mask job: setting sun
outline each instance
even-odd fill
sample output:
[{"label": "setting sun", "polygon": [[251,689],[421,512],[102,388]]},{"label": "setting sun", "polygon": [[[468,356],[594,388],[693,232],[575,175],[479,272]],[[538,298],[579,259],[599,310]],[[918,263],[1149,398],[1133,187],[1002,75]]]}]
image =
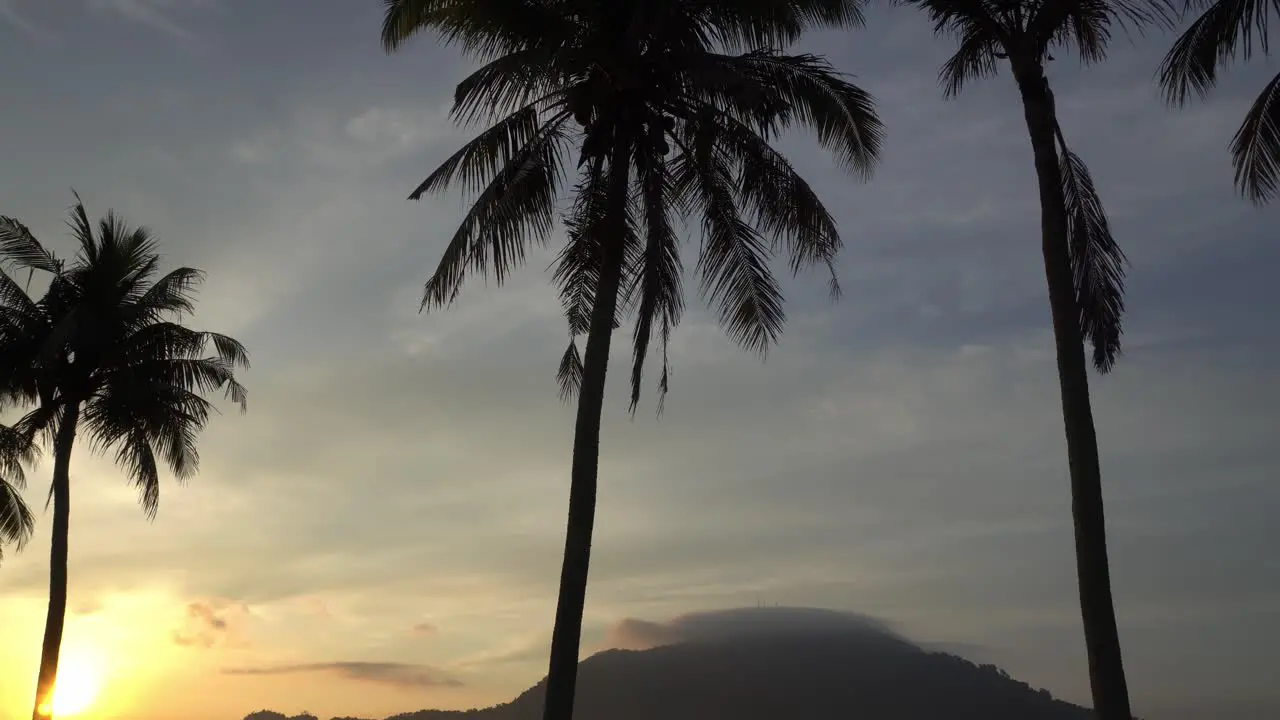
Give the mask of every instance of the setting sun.
[{"label": "setting sun", "polygon": [[[52,701],[52,713],[55,718],[76,716],[83,713],[91,708],[101,689],[103,680],[100,666],[84,655],[66,657],[61,661]],[[48,712],[48,706],[42,706],[42,712]]]}]

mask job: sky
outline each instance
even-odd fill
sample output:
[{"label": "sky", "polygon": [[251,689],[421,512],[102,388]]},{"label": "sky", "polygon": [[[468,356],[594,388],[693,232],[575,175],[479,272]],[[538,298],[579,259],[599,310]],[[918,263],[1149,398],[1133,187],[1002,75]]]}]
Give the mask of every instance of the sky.
[{"label": "sky", "polygon": [[[193,325],[237,335],[252,351],[249,413],[226,408],[203,436],[200,476],[162,489],[158,519],[147,522],[124,475],[83,447],[74,458],[69,611],[63,663],[103,688],[90,720],[234,720],[255,709],[377,716],[426,707],[460,708],[506,701],[544,675],[563,535],[573,410],[558,401],[553,372],[567,338],[544,252],[501,287],[475,280],[452,309],[418,314],[421,287],[466,206],[454,192],[413,203],[405,195],[473,130],[450,125],[447,102],[468,64],[425,36],[391,57],[379,47],[380,4],[371,0],[0,0],[0,160],[0,213],[19,217],[50,246],[67,247],[63,219],[75,188],[94,217],[112,208],[157,232],[168,262],[209,271]],[[631,418],[623,370],[614,369],[604,416],[597,529],[583,653],[611,646],[627,623],[664,623],[694,612],[760,604],[831,608],[876,617],[918,641],[948,645],[1073,702],[1089,698],[1075,587],[1067,475],[1041,261],[1032,156],[1008,73],[944,101],[935,74],[951,47],[910,11],[875,10],[865,31],[811,36],[800,49],[824,53],[876,96],[889,132],[882,165],[871,183],[852,183],[804,136],[783,146],[835,212],[847,245],[839,265],[845,296],[833,305],[818,274],[788,282],[788,330],[764,362],[730,344],[696,296],[672,343],[672,391],[658,420],[652,393]],[[1251,98],[1276,68],[1263,60],[1233,70],[1210,102],[1171,112],[1150,81],[1170,36],[1118,41],[1107,66],[1083,69],[1063,55],[1050,68],[1066,136],[1090,165],[1132,263],[1125,354],[1113,375],[1092,381],[1106,488],[1115,597],[1136,711],[1155,720],[1280,717],[1280,567],[1275,429],[1280,426],[1277,207],[1258,209],[1233,194],[1227,144]],[[30,546],[0,566],[0,715],[17,717],[29,707],[47,590],[48,516]],[[28,498],[42,508],[50,465],[32,470]]]}]

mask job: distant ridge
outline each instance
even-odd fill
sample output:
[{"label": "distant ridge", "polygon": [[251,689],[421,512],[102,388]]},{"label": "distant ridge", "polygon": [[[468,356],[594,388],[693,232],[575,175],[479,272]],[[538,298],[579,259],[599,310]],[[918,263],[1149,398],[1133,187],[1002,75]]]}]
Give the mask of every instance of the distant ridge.
[{"label": "distant ridge", "polygon": [[[734,637],[718,632],[690,632],[690,639],[645,650],[608,650],[582,661],[574,720],[850,720],[1093,720],[1090,712],[1016,680],[995,665],[979,665],[951,654],[927,651],[888,630],[851,615],[847,624],[824,622],[822,611],[806,612],[754,608],[721,614],[713,619],[729,627],[744,618],[751,619],[753,631]],[[504,705],[465,711],[422,710],[394,715],[385,720],[540,720],[545,679]],[[259,713],[244,720],[303,720]],[[698,627],[716,627],[707,620]]]}]

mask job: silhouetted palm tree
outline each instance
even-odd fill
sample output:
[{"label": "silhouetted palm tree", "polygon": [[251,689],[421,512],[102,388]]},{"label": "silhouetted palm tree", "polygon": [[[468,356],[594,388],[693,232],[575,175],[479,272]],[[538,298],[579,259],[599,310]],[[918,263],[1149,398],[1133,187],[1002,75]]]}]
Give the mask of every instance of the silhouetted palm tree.
[{"label": "silhouetted palm tree", "polygon": [[[1167,99],[1177,105],[1184,105],[1193,94],[1203,98],[1217,84],[1218,70],[1237,58],[1247,61],[1252,57],[1256,43],[1263,55],[1269,54],[1269,23],[1272,13],[1280,14],[1280,0],[1184,0],[1185,10],[1204,11],[1176,42],[1164,59],[1159,70],[1159,81]],[[1254,203],[1261,204],[1274,198],[1280,181],[1280,73],[1263,88],[1230,143],[1236,187]]]},{"label": "silhouetted palm tree", "polygon": [[925,12],[933,20],[936,33],[956,36],[959,46],[939,75],[948,96],[956,95],[971,79],[995,75],[1006,61],[1018,86],[1033,150],[1041,207],[1042,249],[1049,293],[1070,470],[1079,591],[1095,710],[1103,720],[1129,720],[1131,716],[1110,585],[1101,477],[1083,340],[1092,342],[1094,367],[1108,373],[1120,350],[1125,257],[1113,237],[1084,161],[1069,149],[1056,115],[1053,95],[1045,70],[1054,50],[1075,50],[1085,64],[1103,60],[1113,29],[1168,22],[1170,8],[1161,0],[898,0]]},{"label": "silhouetted palm tree", "polygon": [[[202,395],[221,389],[243,409],[247,394],[233,372],[249,363],[243,345],[228,336],[188,329],[180,323],[183,316],[194,311],[193,294],[204,273],[185,267],[156,278],[159,261],[155,240],[146,228],[131,228],[111,212],[101,220],[96,234],[78,197],[68,222],[79,251],[69,264],[55,257],[20,222],[0,218],[0,261],[5,269],[0,289],[0,396],[6,406],[23,405],[31,410],[12,427],[24,438],[51,442],[54,460],[52,487],[53,516],[49,606],[32,718],[52,718],[52,705],[66,605],[69,514],[69,466],[77,432],[85,431],[95,452],[114,451],[115,460],[128,471],[139,490],[143,510],[153,518],[158,505],[161,461],[181,480],[194,474],[198,463],[196,439],[214,407]],[[11,273],[46,273],[49,285],[41,299],[33,299]]]},{"label": "silhouetted palm tree", "polygon": [[[392,51],[417,31],[432,30],[484,64],[457,86],[453,115],[461,122],[490,125],[413,190],[412,199],[457,183],[478,196],[425,288],[424,308],[448,305],[469,273],[492,273],[500,283],[524,258],[528,247],[549,242],[565,182],[573,182],[567,241],[555,269],[572,336],[558,375],[566,398],[578,395],[567,534],[553,637],[544,718],[571,719],[595,509],[600,425],[611,336],[629,312],[634,315],[631,409],[638,403],[644,360],[654,335],[664,351],[660,392],[666,390],[666,343],[683,310],[681,247],[674,221],[688,217],[700,222],[703,241],[696,268],[705,293],[733,340],[762,353],[776,340],[783,323],[783,298],[768,263],[775,251],[786,250],[793,272],[816,263],[830,268],[841,245],[834,221],[814,192],[770,142],[787,127],[810,128],[841,165],[862,176],[872,171],[883,133],[871,98],[817,56],[784,52],[809,25],[851,25],[861,23],[860,2],[845,0],[413,0],[387,0],[383,42]],[[586,335],[585,352],[580,356],[573,338]]]}]

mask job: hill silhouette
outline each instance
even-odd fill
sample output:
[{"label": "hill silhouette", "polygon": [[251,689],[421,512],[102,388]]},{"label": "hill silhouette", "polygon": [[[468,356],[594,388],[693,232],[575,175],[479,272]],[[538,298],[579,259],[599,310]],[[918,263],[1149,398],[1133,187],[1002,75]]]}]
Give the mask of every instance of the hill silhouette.
[{"label": "hill silhouette", "polygon": [[[980,665],[951,654],[928,651],[865,618],[813,611],[772,614],[768,611],[733,611],[703,616],[701,622],[650,627],[668,632],[676,642],[647,649],[607,650],[581,662],[574,720],[776,720],[781,717],[797,720],[1011,720],[1090,720],[1093,714],[1016,680],[994,665]],[[540,720],[545,679],[508,703],[489,708],[464,711],[424,710],[394,715],[385,720]],[[754,627],[751,632],[737,632],[744,624]],[[840,617],[848,622],[825,622]]]}]

